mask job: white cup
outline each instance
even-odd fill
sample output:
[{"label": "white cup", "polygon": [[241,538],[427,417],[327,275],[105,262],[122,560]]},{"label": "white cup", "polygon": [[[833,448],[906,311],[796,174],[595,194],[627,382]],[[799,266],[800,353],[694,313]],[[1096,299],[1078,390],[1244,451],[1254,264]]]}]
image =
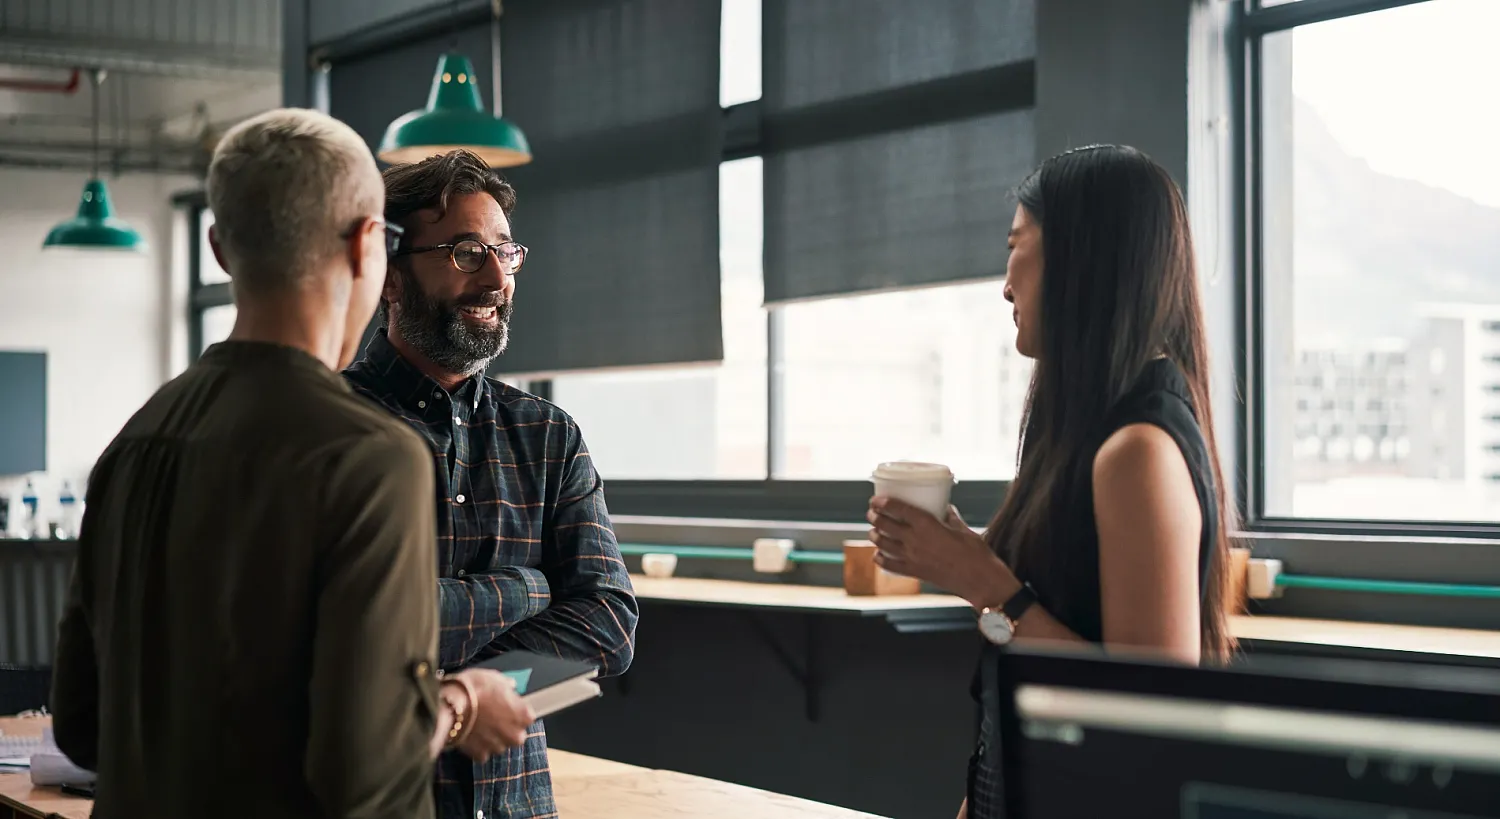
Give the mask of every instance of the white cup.
[{"label": "white cup", "polygon": [[642,568],[647,577],[658,578],[668,578],[673,575],[677,562],[677,555],[668,553],[647,553],[642,556]]},{"label": "white cup", "polygon": [[940,521],[946,521],[952,487],[956,480],[950,469],[944,465],[909,461],[893,461],[879,464],[872,475],[875,495],[898,499],[930,513]]}]

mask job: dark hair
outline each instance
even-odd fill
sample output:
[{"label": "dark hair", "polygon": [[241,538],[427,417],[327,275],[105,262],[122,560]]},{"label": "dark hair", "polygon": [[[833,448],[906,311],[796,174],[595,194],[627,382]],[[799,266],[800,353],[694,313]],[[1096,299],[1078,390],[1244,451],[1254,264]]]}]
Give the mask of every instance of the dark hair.
[{"label": "dark hair", "polygon": [[1091,146],[1066,152],[1043,162],[1017,189],[1018,201],[1041,228],[1042,255],[1040,344],[1026,405],[1020,461],[1015,482],[985,536],[1014,565],[1045,571],[1046,532],[1073,510],[1063,509],[1071,466],[1086,456],[1096,430],[1156,356],[1164,355],[1179,367],[1187,382],[1194,412],[1207,444],[1215,483],[1219,522],[1201,614],[1201,649],[1205,659],[1223,661],[1232,653],[1234,642],[1228,630],[1228,531],[1233,524],[1218,456],[1210,403],[1207,343],[1188,218],[1181,192],[1166,171],[1141,151],[1123,146]]},{"label": "dark hair", "polygon": [[[475,153],[461,148],[414,163],[389,167],[382,174],[385,190],[384,216],[387,222],[398,225],[406,230],[404,242],[410,243],[416,213],[430,209],[438,212],[435,221],[443,218],[451,197],[457,194],[487,193],[496,200],[508,218],[516,205],[515,189]],[[383,324],[387,318],[387,305],[382,299],[378,313]]]}]

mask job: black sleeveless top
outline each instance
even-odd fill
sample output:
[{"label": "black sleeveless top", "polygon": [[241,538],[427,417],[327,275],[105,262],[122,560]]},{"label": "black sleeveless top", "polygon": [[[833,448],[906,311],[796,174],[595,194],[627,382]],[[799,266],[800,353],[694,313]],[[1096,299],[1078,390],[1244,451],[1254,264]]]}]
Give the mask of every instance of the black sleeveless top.
[{"label": "black sleeveless top", "polygon": [[[1043,562],[1032,566],[1011,564],[1019,578],[1035,587],[1039,605],[1078,635],[1096,644],[1103,641],[1102,607],[1099,576],[1099,541],[1094,513],[1092,475],[1094,458],[1102,444],[1121,427],[1144,422],[1165,430],[1179,446],[1189,468],[1202,519],[1199,552],[1200,597],[1205,592],[1219,526],[1215,481],[1206,441],[1194,414],[1187,382],[1176,364],[1164,358],[1150,361],[1134,387],[1112,409],[1077,462],[1069,465],[1063,489],[1066,498],[1051,523],[1052,534]],[[969,818],[990,819],[1003,816],[999,750],[996,746],[997,686],[991,672],[995,666],[995,651],[987,643],[971,690],[979,707],[978,743],[969,765]]]}]

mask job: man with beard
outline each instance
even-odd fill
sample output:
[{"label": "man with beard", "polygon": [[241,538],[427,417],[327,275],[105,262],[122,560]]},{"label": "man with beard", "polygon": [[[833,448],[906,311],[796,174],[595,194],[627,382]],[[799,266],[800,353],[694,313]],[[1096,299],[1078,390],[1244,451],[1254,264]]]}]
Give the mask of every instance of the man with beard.
[{"label": "man with beard", "polygon": [[[509,217],[515,203],[515,190],[474,154],[460,150],[385,171],[385,219],[405,229],[381,294],[384,325],[367,346],[364,358],[344,373],[353,386],[414,428],[432,448],[436,479],[441,668],[447,673],[515,648],[597,664],[601,677],[622,673],[631,661],[638,608],[605,508],[602,485],[574,420],[551,404],[484,375],[486,366],[506,348],[516,277],[528,250],[512,238]],[[515,819],[556,816],[541,722],[535,724],[525,744],[479,765],[451,752],[438,759],[436,805],[443,819]]]}]

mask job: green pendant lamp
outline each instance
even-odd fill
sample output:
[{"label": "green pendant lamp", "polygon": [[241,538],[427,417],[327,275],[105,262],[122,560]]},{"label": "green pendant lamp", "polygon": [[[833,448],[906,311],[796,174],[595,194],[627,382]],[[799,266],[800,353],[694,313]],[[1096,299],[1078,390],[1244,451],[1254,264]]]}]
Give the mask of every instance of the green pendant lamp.
[{"label": "green pendant lamp", "polygon": [[378,153],[379,159],[390,164],[407,164],[457,149],[470,150],[494,168],[512,167],[529,163],[532,158],[528,142],[520,129],[499,114],[500,80],[497,72],[495,90],[496,114],[484,110],[471,61],[455,49],[440,57],[425,110],[411,111],[393,121],[387,128]]},{"label": "green pendant lamp", "polygon": [[140,235],[124,221],[115,217],[106,186],[99,173],[99,87],[104,75],[96,69],[91,74],[93,90],[93,174],[85,184],[76,216],[55,226],[48,234],[42,248],[60,248],[113,251],[140,251],[146,249],[146,243]]}]

